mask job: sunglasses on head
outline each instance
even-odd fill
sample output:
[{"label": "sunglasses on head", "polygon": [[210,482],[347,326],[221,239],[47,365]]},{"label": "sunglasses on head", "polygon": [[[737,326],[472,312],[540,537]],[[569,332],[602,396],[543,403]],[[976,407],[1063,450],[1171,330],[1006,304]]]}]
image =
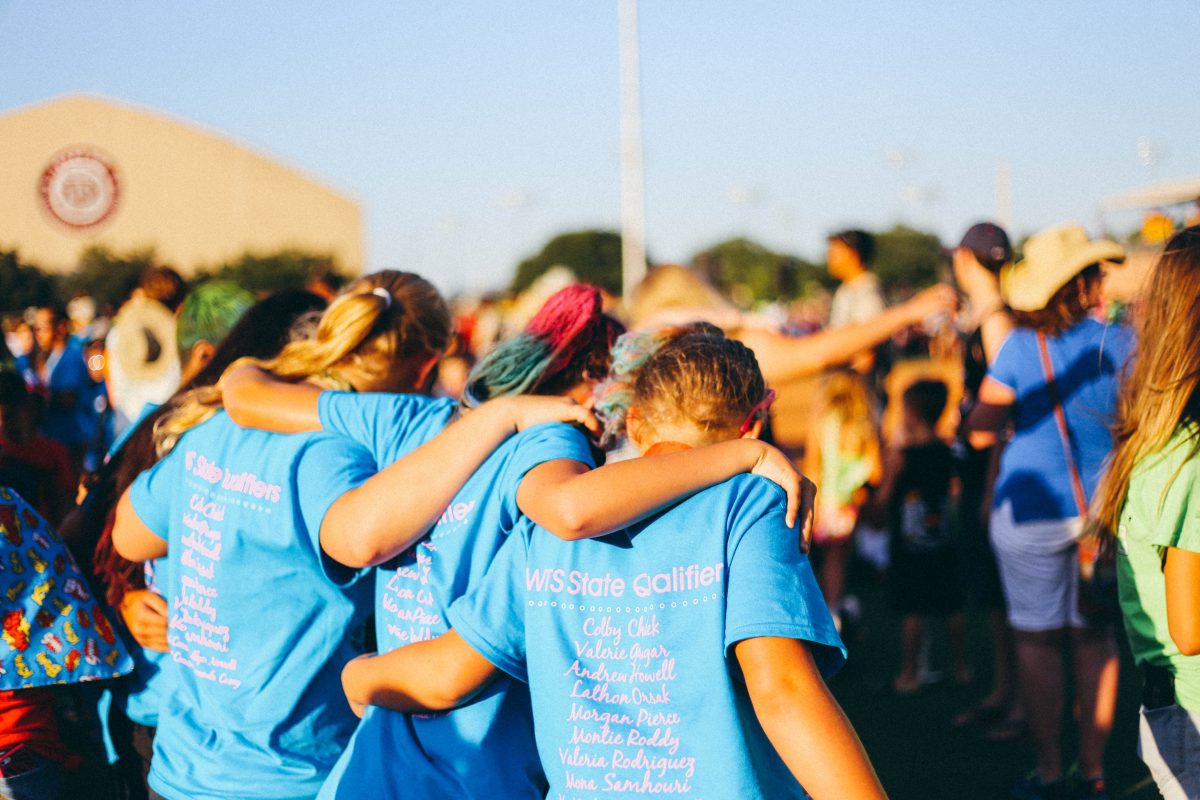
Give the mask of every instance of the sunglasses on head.
[{"label": "sunglasses on head", "polygon": [[765,418],[767,412],[770,408],[776,397],[776,393],[774,389],[769,389],[764,396],[749,412],[746,418],[739,428],[739,433],[743,435],[747,434],[753,426],[756,419]]}]

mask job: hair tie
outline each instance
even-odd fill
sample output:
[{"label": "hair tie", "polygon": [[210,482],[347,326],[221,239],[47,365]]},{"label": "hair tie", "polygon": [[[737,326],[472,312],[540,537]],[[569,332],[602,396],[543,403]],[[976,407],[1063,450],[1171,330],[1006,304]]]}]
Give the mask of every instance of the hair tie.
[{"label": "hair tie", "polygon": [[370,293],[381,298],[385,301],[385,311],[391,307],[393,300],[392,294],[382,287],[374,287]]}]

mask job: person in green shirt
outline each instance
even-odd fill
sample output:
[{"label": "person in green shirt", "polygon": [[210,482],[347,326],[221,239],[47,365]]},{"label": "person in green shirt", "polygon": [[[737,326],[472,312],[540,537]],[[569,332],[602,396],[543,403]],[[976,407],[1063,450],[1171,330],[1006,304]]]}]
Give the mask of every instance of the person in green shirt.
[{"label": "person in green shirt", "polygon": [[1200,225],[1179,231],[1166,245],[1145,287],[1142,313],[1138,320],[1137,350],[1121,390],[1114,436],[1116,447],[1092,512],[1100,536],[1115,537],[1121,608],[1133,655],[1144,675],[1139,750],[1164,798],[1200,798]]}]

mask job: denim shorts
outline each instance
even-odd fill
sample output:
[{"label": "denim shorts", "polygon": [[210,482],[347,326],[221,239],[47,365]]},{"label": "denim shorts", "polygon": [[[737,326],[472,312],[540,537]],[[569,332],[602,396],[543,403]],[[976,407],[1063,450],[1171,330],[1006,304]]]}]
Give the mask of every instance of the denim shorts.
[{"label": "denim shorts", "polygon": [[1138,754],[1148,768],[1164,800],[1200,800],[1200,713],[1186,711],[1176,704],[1151,710],[1141,707]]}]

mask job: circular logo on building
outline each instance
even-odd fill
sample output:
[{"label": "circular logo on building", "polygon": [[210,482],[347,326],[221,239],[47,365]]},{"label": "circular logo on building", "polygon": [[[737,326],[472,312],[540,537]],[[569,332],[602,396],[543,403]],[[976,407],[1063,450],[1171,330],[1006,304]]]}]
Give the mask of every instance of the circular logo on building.
[{"label": "circular logo on building", "polygon": [[94,152],[82,149],[72,149],[56,155],[42,173],[40,192],[44,205],[54,218],[66,225],[75,228],[87,228],[100,224],[114,212],[119,198],[119,186],[114,168],[104,158]]}]

